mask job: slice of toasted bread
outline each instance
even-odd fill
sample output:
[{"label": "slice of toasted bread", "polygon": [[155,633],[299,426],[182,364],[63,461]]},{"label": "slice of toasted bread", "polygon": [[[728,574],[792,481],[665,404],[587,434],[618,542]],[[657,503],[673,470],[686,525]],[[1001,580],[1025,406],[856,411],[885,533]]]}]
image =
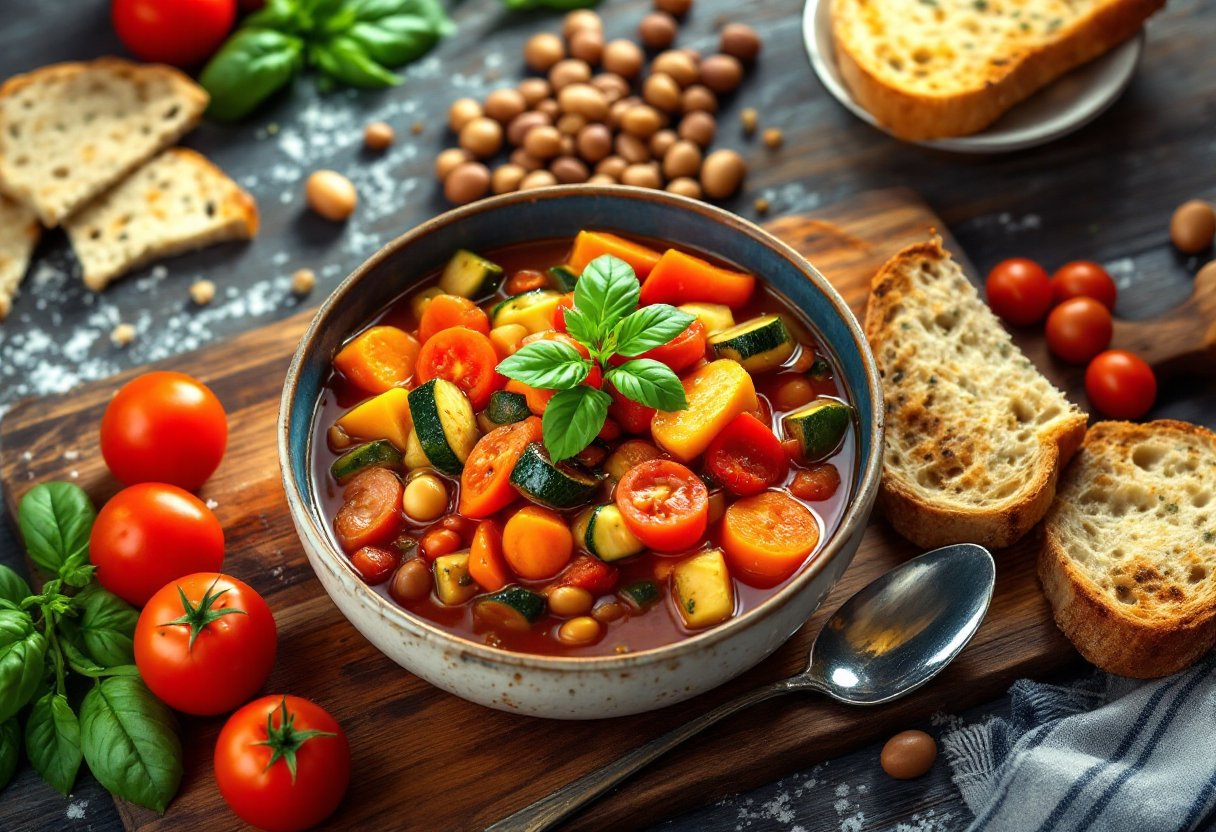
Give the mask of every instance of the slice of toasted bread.
[{"label": "slice of toasted bread", "polygon": [[6,318],[21,281],[27,270],[31,255],[41,236],[41,226],[31,209],[0,194],[0,322]]},{"label": "slice of toasted bread", "polygon": [[1103,421],[1091,427],[1077,456],[1062,477],[1056,501],[1046,519],[1046,544],[1039,557],[1039,576],[1059,626],[1084,657],[1102,669],[1124,676],[1151,678],[1170,674],[1191,665],[1216,643],[1216,433],[1187,423],[1165,420],[1141,424]]},{"label": "slice of toasted bread", "polygon": [[882,377],[886,409],[884,473],[877,502],[898,533],[925,548],[970,541],[992,548],[1010,546],[1041,519],[1051,505],[1058,475],[1083,440],[1087,417],[1047,381],[1017,347],[940,242],[936,240],[907,247],[886,263],[873,279],[866,312],[865,331]]},{"label": "slice of toasted bread", "polygon": [[200,154],[184,148],[171,148],[152,160],[106,194],[66,221],[64,226],[81,266],[84,283],[98,292],[112,280],[146,262],[223,241],[249,239],[257,232],[258,216],[255,200]]},{"label": "slice of toasted bread", "polygon": [[52,228],[195,126],[209,102],[206,92],[181,72],[168,66],[138,64],[115,58],[104,58],[89,62],[52,65],[10,79],[0,86],[0,190],[34,208],[44,225]]},{"label": "slice of toasted bread", "polygon": [[967,135],[984,129],[1011,107],[1065,73],[1105,52],[1139,31],[1146,19],[1164,5],[1166,0],[831,0],[832,31],[839,70],[853,97],[893,134],[910,141]]}]

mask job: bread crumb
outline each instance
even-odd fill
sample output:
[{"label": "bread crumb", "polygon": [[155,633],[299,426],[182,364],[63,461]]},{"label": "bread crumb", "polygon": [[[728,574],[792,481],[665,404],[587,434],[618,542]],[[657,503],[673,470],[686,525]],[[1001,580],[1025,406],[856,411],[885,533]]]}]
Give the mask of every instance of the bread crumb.
[{"label": "bread crumb", "polygon": [[763,140],[766,146],[771,149],[775,149],[781,146],[783,142],[783,132],[778,128],[767,128],[763,133]]},{"label": "bread crumb", "polygon": [[114,329],[111,334],[111,340],[114,345],[121,348],[127,346],[135,340],[137,334],[134,326],[127,323],[120,323]]},{"label": "bread crumb", "polygon": [[760,197],[755,200],[754,205],[755,210],[760,214],[765,214],[768,212],[770,205],[768,200],[764,197]]},{"label": "bread crumb", "polygon": [[411,128],[411,132],[416,135],[423,133],[424,125],[422,121],[418,121],[413,124]]},{"label": "bread crumb", "polygon": [[745,108],[741,113],[741,121],[745,135],[750,136],[755,132],[758,122],[758,111],[754,108]]},{"label": "bread crumb", "polygon": [[189,290],[190,296],[194,303],[200,306],[208,305],[214,298],[216,293],[216,289],[215,285],[212,281],[203,279],[197,282],[192,285]]},{"label": "bread crumb", "polygon": [[310,269],[304,268],[296,271],[292,276],[291,289],[292,293],[298,296],[306,295],[312,291],[315,286],[316,280],[315,273]]}]

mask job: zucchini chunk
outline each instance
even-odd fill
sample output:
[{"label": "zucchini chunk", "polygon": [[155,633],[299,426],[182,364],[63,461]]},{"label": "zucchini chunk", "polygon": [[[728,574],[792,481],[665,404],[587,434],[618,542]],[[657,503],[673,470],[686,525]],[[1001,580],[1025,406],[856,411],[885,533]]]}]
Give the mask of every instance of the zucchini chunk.
[{"label": "zucchini chunk", "polygon": [[557,291],[565,293],[574,291],[579,275],[573,271],[570,267],[563,265],[548,268],[548,274],[551,286]]},{"label": "zucchini chunk", "polygon": [[621,444],[609,455],[604,464],[604,470],[617,481],[621,480],[631,468],[645,461],[660,458],[665,458],[665,453],[657,448],[654,444],[646,440],[638,439],[630,439]]},{"label": "zucchini chunk", "polygon": [[465,461],[480,437],[472,407],[463,392],[455,384],[443,379],[433,379],[409,392],[410,411],[414,419],[414,428],[407,440],[406,459],[411,468],[420,467],[419,450],[424,459],[440,471],[454,475],[461,474]]},{"label": "zucchini chunk", "polygon": [[727,620],[733,616],[735,603],[731,579],[721,549],[712,549],[676,564],[672,574],[676,604],[684,625],[690,629],[699,629],[715,625]]},{"label": "zucchini chunk", "polygon": [[735,360],[750,372],[757,373],[773,369],[784,363],[794,353],[795,343],[780,315],[771,315],[760,316],[717,333],[709,337],[709,343],[716,357]]},{"label": "zucchini chunk", "polygon": [[469,553],[461,553],[437,557],[433,565],[436,592],[440,600],[447,606],[458,606],[472,599],[479,591],[479,587],[468,570]]},{"label": "zucchini chunk", "polygon": [[625,525],[618,508],[613,502],[587,508],[577,518],[573,530],[577,542],[601,560],[609,563],[630,557],[645,551],[646,546],[631,533]]},{"label": "zucchini chunk", "polygon": [[545,613],[546,599],[540,594],[519,586],[508,586],[494,593],[484,596],[476,601],[473,608],[474,617],[480,622],[492,628],[500,627],[520,631],[526,630]]},{"label": "zucchini chunk", "polygon": [[403,456],[389,440],[378,440],[358,446],[344,454],[332,463],[330,473],[338,483],[343,483],[358,473],[368,468],[375,467],[399,468],[403,461]]},{"label": "zucchini chunk", "polygon": [[486,299],[498,291],[504,273],[502,267],[470,251],[462,249],[457,251],[446,266],[438,284],[439,288],[445,293],[459,296],[475,301]]},{"label": "zucchini chunk", "polygon": [[782,421],[785,438],[798,440],[804,459],[810,461],[824,459],[833,453],[840,444],[852,420],[852,407],[834,399],[820,398],[785,416]]},{"label": "zucchini chunk", "polygon": [[542,442],[533,442],[527,446],[511,472],[510,481],[523,496],[535,503],[554,509],[568,509],[587,504],[593,497],[599,485],[600,478],[576,460],[565,460],[554,464]]},{"label": "zucchini chunk", "polygon": [[564,294],[548,289],[535,289],[508,298],[493,308],[491,316],[492,327],[496,328],[509,324],[519,324],[527,328],[530,334],[551,329],[553,312]]},{"label": "zucchini chunk", "polygon": [[527,405],[526,397],[522,394],[501,390],[492,392],[486,412],[488,418],[496,427],[525,420],[532,415]]},{"label": "zucchini chunk", "polygon": [[619,596],[638,611],[644,611],[654,605],[660,599],[660,591],[658,586],[655,582],[648,580],[643,580],[631,584],[620,590]]},{"label": "zucchini chunk", "polygon": [[735,322],[731,308],[723,304],[705,303],[687,303],[678,307],[679,310],[696,317],[702,322],[708,335],[712,335],[735,326]]}]

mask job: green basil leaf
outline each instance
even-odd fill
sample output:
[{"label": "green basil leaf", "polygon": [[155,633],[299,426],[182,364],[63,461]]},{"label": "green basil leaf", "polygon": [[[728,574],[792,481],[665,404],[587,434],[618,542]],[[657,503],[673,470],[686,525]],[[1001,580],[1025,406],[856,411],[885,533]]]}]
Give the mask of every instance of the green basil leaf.
[{"label": "green basil leaf", "polygon": [[138,677],[119,676],[105,679],[90,690],[81,705],[80,720],[82,753],[96,779],[107,789],[122,799],[163,813],[177,790],[182,777],[182,747],[177,732],[177,723],[171,710],[153,694]]},{"label": "green basil leaf", "polygon": [[401,78],[375,61],[369,56],[360,43],[346,35],[334,38],[309,50],[309,59],[326,74],[334,79],[353,86],[367,88],[379,88],[398,85],[403,82]]},{"label": "green basil leaf", "polygon": [[294,35],[303,34],[311,28],[312,20],[310,16],[303,14],[298,0],[267,0],[264,6],[244,19],[241,27],[268,29]]},{"label": "green basil leaf", "polygon": [[60,619],[60,629],[68,632],[74,642],[80,646],[87,657],[101,667],[110,667],[134,664],[133,637],[139,613],[133,606],[97,584],[92,584],[74,598],[79,615],[75,622]]},{"label": "green basil leaf", "polygon": [[582,311],[576,308],[566,309],[564,319],[568,334],[590,349],[594,351],[598,339],[593,325]]},{"label": "green basil leaf", "polygon": [[0,613],[0,721],[6,720],[15,715],[32,697],[43,675],[46,640],[35,628],[31,617],[23,611],[3,609]]},{"label": "green basil leaf", "polygon": [[71,643],[61,639],[58,644],[70,668],[73,672],[92,678],[100,678],[114,676],[139,676],[138,667],[133,664],[105,667],[98,665],[78,648]]},{"label": "green basil leaf", "polygon": [[585,380],[591,368],[591,362],[583,358],[574,347],[565,342],[541,340],[526,345],[497,365],[497,371],[507,377],[539,389],[563,390],[577,386]]},{"label": "green basil leaf", "polygon": [[18,765],[21,740],[20,726],[16,717],[12,717],[0,724],[0,789],[4,788],[10,781],[15,773]]},{"label": "green basil leaf", "polygon": [[554,463],[571,457],[589,445],[603,427],[609,406],[614,401],[609,394],[589,386],[580,386],[558,392],[548,403],[542,419],[542,432],[545,445]]},{"label": "green basil leaf", "polygon": [[49,692],[34,703],[26,723],[25,736],[26,752],[32,766],[52,787],[65,796],[69,795],[82,759],[79,722],[64,695]]},{"label": "green basil leaf", "polygon": [[562,11],[566,11],[581,8],[586,8],[596,5],[600,0],[503,0],[503,4],[509,9],[518,10],[538,8],[547,8]]},{"label": "green basil leaf", "polygon": [[350,4],[359,21],[378,21],[388,17],[407,16],[420,18],[428,24],[432,31],[441,36],[447,36],[454,33],[456,28],[439,0],[351,0]]},{"label": "green basil leaf", "polygon": [[218,121],[236,121],[248,115],[269,96],[289,83],[302,66],[304,43],[298,36],[270,29],[245,26],[230,38],[208,63],[199,77],[199,82],[212,97],[206,115]]},{"label": "green basil leaf", "polygon": [[615,327],[618,321],[637,309],[640,296],[640,285],[632,268],[624,261],[609,255],[604,255],[590,262],[585,268],[576,285],[574,304],[585,315],[597,342]]},{"label": "green basil leaf", "polygon": [[20,605],[23,600],[33,594],[27,582],[11,568],[0,564],[0,599],[10,602],[15,605]]},{"label": "green basil leaf", "polygon": [[685,332],[697,318],[667,304],[654,304],[637,310],[624,319],[618,326],[616,333],[616,352],[625,357],[635,357],[651,349],[665,345]]},{"label": "green basil leaf", "polygon": [[73,483],[53,482],[36,485],[22,497],[18,510],[18,522],[31,561],[54,575],[58,575],[62,567],[73,569],[88,563],[88,546],[90,533],[96,516],[96,510],[84,490]]},{"label": "green basil leaf", "polygon": [[384,18],[374,22],[357,22],[347,31],[346,36],[357,42],[371,59],[386,67],[401,67],[422,57],[439,41],[440,36],[429,22],[419,17],[400,15]]},{"label": "green basil leaf", "polygon": [[682,383],[672,370],[662,363],[649,359],[634,359],[608,372],[605,378],[625,397],[661,411],[672,412],[687,409],[688,403]]}]

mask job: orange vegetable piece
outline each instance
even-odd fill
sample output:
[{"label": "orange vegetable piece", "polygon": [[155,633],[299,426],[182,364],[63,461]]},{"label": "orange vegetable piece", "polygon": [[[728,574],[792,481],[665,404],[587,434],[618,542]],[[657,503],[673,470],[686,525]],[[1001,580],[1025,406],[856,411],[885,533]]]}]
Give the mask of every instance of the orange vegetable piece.
[{"label": "orange vegetable piece", "polygon": [[534,388],[517,380],[509,379],[505,387],[506,391],[525,395],[527,405],[532,413],[537,416],[543,415],[548,403],[558,391]]},{"label": "orange vegetable piece", "polygon": [[512,469],[529,443],[540,441],[542,437],[542,423],[538,417],[530,417],[524,421],[502,426],[483,436],[470,453],[461,475],[461,485],[458,513],[471,518],[484,518],[505,507],[515,500],[518,495],[509,480]]},{"label": "orange vegetable piece", "polygon": [[554,577],[570,561],[573,550],[573,535],[563,518],[553,510],[539,506],[531,505],[521,509],[507,521],[503,535],[503,552],[507,562],[515,574],[526,580],[540,580]]},{"label": "orange vegetable piece", "polygon": [[755,289],[755,276],[727,270],[675,249],[669,249],[662,257],[641,287],[640,305],[663,303],[675,305],[696,302],[709,302],[737,308],[747,303]]},{"label": "orange vegetable piece", "polygon": [[628,263],[633,269],[640,282],[644,281],[660,260],[660,254],[652,249],[610,233],[602,232],[581,231],[576,237],[568,265],[575,272],[580,274],[591,261],[603,255],[611,255]]},{"label": "orange vegetable piece", "polygon": [[489,592],[497,591],[511,582],[512,576],[502,551],[502,531],[494,521],[486,520],[479,524],[473,538],[468,566],[470,575],[483,589]]},{"label": "orange vegetable piece", "polygon": [[434,335],[443,330],[460,326],[488,336],[490,330],[490,324],[487,315],[471,301],[465,298],[453,295],[438,295],[431,300],[422,316],[419,327],[419,340],[424,344]]},{"label": "orange vegetable piece", "polygon": [[349,381],[364,390],[377,394],[405,384],[413,376],[417,357],[421,346],[418,340],[401,329],[389,326],[377,326],[369,329],[354,338],[338,351],[333,360],[334,367]]},{"label": "orange vegetable piece", "polygon": [[748,584],[759,587],[771,587],[793,574],[816,548],[819,540],[819,526],[812,512],[784,492],[770,491],[738,500],[726,510],[722,524],[721,541],[732,575]]}]

